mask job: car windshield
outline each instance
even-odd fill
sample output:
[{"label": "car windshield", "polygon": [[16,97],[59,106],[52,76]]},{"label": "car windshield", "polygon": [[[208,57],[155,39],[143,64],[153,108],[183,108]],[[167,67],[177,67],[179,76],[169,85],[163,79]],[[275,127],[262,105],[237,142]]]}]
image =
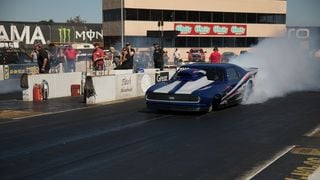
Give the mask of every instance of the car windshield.
[{"label": "car windshield", "polygon": [[191,48],[190,53],[202,53],[204,51],[201,49],[192,49]]},{"label": "car windshield", "polygon": [[195,68],[181,67],[172,78],[171,80],[195,80],[200,78],[201,77],[206,76],[208,80],[219,81],[223,81],[224,79],[224,73],[223,69],[219,68],[201,68],[193,69]]}]

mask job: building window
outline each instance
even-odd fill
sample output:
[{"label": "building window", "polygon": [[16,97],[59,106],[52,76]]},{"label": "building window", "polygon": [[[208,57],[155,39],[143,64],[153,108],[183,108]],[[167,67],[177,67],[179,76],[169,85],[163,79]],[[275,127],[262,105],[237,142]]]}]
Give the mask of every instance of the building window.
[{"label": "building window", "polygon": [[161,10],[151,10],[151,20],[154,21],[158,21],[163,20],[162,10],[161,12]]},{"label": "building window", "polygon": [[199,20],[199,12],[197,11],[189,11],[188,14],[188,21],[194,22],[198,22]]},{"label": "building window", "polygon": [[223,13],[221,12],[213,12],[212,15],[212,22],[223,22]]},{"label": "building window", "polygon": [[187,40],[187,47],[199,47],[199,38],[197,37],[188,37]]},{"label": "building window", "polygon": [[163,10],[163,20],[166,21],[174,21],[174,11],[172,10]]},{"label": "building window", "polygon": [[200,39],[200,47],[211,47],[211,38],[209,37],[202,37],[198,38]]},{"label": "building window", "polygon": [[236,22],[235,21],[235,13],[224,13],[223,16],[223,22],[230,23]]},{"label": "building window", "polygon": [[218,47],[223,47],[224,46],[223,42],[223,38],[221,37],[213,37],[212,40],[212,46],[215,47],[215,46]]},{"label": "building window", "polygon": [[104,22],[109,21],[117,21],[121,20],[121,9],[111,9],[109,10],[104,10],[103,13],[103,20]]},{"label": "building window", "polygon": [[175,47],[188,47],[186,46],[187,42],[187,38],[185,37],[178,37],[177,39],[176,37],[175,43]]},{"label": "building window", "polygon": [[[191,11],[185,11],[163,10],[136,9],[125,9],[125,19],[128,20],[156,21],[162,20],[167,21],[179,21],[198,22],[231,23],[251,23],[258,24],[256,23],[265,24],[286,24],[286,14],[274,14],[252,13],[243,13],[221,12],[213,12]],[[103,17],[104,21],[111,21],[120,20],[121,16],[121,12],[120,9],[116,9],[112,10],[103,10]]]},{"label": "building window", "polygon": [[254,46],[258,44],[258,38],[254,37],[247,37],[247,47],[250,47]]},{"label": "building window", "polygon": [[139,9],[141,10],[138,10],[138,20],[143,20],[147,21],[150,20],[150,10],[143,9]]},{"label": "building window", "polygon": [[273,17],[273,15],[269,14],[258,14],[258,23],[262,23],[271,24],[274,22]]},{"label": "building window", "polygon": [[136,9],[125,9],[125,19],[128,20],[138,20],[138,10]]},{"label": "building window", "polygon": [[235,38],[233,37],[225,37],[223,38],[224,46],[222,47],[235,47]]},{"label": "building window", "polygon": [[200,22],[211,22],[212,21],[211,16],[212,16],[210,12],[200,12],[200,18],[199,16]]},{"label": "building window", "polygon": [[247,46],[246,43],[247,45],[246,41],[247,43],[247,38],[243,37],[236,37],[235,40],[235,47],[247,47]]},{"label": "building window", "polygon": [[286,15],[280,14],[276,14],[278,15],[274,15],[274,23],[277,24],[285,24],[286,22]]},{"label": "building window", "polygon": [[175,11],[175,21],[187,21],[187,12],[185,11]]},{"label": "building window", "polygon": [[235,16],[235,22],[238,23],[247,23],[247,14],[245,13],[236,13]]},{"label": "building window", "polygon": [[255,13],[247,13],[247,23],[257,23],[257,14]]}]

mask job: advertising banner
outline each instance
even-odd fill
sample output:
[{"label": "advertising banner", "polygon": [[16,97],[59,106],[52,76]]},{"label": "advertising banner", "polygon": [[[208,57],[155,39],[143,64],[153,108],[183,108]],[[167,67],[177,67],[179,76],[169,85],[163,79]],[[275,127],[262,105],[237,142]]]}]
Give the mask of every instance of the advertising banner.
[{"label": "advertising banner", "polygon": [[47,24],[24,22],[26,23],[18,22],[0,22],[0,40],[5,41],[18,41],[27,46],[32,45],[36,42],[40,42],[43,44],[47,44],[47,42],[64,43],[84,43],[103,42],[103,35],[102,24],[79,24],[59,23]]},{"label": "advertising banner", "polygon": [[222,36],[220,35],[229,36],[246,36],[247,34],[247,25],[243,24],[218,24],[212,23],[214,24],[204,23],[193,23],[195,24],[189,23],[175,23],[174,26],[174,30],[178,31],[181,33],[177,36]]}]

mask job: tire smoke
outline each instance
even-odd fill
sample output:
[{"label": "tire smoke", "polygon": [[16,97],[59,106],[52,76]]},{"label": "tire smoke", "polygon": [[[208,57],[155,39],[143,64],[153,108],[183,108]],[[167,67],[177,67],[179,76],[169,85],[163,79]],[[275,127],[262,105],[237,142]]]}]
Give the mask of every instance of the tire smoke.
[{"label": "tire smoke", "polygon": [[290,93],[300,91],[320,91],[320,59],[316,60],[309,51],[312,47],[307,48],[303,48],[303,43],[297,40],[289,39],[286,37],[280,37],[278,38],[266,39],[260,42],[257,46],[252,48],[249,52],[241,55],[229,62],[244,67],[257,67],[258,71],[252,93],[248,99],[244,104],[262,103],[272,98],[279,97],[283,97]]}]

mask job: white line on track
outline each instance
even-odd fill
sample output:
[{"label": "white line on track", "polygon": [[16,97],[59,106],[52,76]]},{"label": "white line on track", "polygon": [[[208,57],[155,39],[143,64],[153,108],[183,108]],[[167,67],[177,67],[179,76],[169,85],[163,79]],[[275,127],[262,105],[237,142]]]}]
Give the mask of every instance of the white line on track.
[{"label": "white line on track", "polygon": [[257,166],[252,170],[246,173],[241,177],[238,179],[249,180],[253,178],[258,174],[283,156],[295,147],[297,145],[291,145],[293,146],[289,146],[284,149],[273,156],[270,160],[266,161],[262,164]]},{"label": "white line on track", "polygon": [[[91,106],[76,108],[66,110],[50,112],[46,112],[33,115],[26,116],[13,118],[11,119],[16,120],[16,121],[10,121],[13,122],[17,122],[19,120],[25,119],[28,118],[37,117],[45,115],[59,114],[60,113],[69,112],[79,110],[93,108],[104,105],[106,105],[118,103],[125,102],[125,100],[116,100],[118,101],[114,101],[103,103],[101,103],[95,106]],[[9,123],[11,122],[6,122]]]},{"label": "white line on track", "polygon": [[319,130],[320,132],[320,125],[318,125],[318,126],[314,128],[314,129],[309,132],[303,135],[309,137],[310,137],[317,133]]}]

